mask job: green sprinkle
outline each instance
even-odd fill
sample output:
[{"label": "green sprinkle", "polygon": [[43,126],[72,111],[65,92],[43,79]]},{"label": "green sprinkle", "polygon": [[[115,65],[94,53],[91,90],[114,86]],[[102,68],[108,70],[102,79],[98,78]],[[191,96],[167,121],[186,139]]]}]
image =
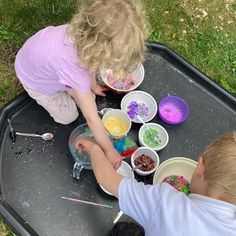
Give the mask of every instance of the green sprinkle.
[{"label": "green sprinkle", "polygon": [[159,146],[161,142],[161,140],[160,140],[157,142],[154,141],[154,137],[156,136],[158,137],[159,132],[155,129],[150,128],[151,132],[147,129],[144,131],[143,139],[145,144],[150,147],[153,148],[155,148]]}]

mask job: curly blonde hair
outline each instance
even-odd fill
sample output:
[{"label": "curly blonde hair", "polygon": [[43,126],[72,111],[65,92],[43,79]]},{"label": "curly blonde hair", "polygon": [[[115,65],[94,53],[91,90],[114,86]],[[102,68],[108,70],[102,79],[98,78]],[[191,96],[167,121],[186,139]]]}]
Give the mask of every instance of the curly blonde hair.
[{"label": "curly blonde hair", "polygon": [[148,34],[148,28],[145,13],[142,8],[141,2],[137,0],[94,0],[96,1],[91,1],[75,15],[70,23],[67,31],[70,37],[74,40],[82,66],[87,69],[94,72],[98,72],[102,69],[112,69],[114,74],[123,71],[134,71],[143,60],[145,49],[144,41]]},{"label": "curly blonde hair", "polygon": [[236,187],[235,189],[236,183],[236,132],[232,132],[221,136],[211,143],[202,154],[205,164],[204,178],[208,184],[208,190],[209,194],[216,193],[220,196],[221,200],[229,202],[236,205]]}]

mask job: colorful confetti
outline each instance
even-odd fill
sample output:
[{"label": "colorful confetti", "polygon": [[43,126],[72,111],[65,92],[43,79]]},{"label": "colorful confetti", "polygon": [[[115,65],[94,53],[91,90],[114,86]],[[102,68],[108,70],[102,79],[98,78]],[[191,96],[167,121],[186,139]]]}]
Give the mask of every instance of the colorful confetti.
[{"label": "colorful confetti", "polygon": [[170,175],[172,176],[165,177],[162,182],[165,182],[169,184],[177,190],[182,192],[186,194],[187,196],[190,192],[190,183],[182,176],[174,175]]},{"label": "colorful confetti", "polygon": [[107,75],[107,80],[109,85],[113,88],[121,90],[127,90],[131,89],[134,85],[135,84],[134,79],[132,75],[129,75],[124,78],[117,78],[112,75],[112,72],[109,72]]}]

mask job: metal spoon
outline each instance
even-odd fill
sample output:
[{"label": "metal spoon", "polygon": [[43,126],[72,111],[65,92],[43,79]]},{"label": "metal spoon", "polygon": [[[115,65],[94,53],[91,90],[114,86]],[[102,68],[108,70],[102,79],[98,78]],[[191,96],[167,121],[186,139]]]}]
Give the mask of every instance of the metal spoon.
[{"label": "metal spoon", "polygon": [[39,137],[42,138],[42,139],[47,141],[52,139],[55,136],[51,133],[45,133],[41,135],[37,134],[30,133],[26,133],[16,132],[13,128],[11,122],[10,118],[9,120],[8,118],[8,122],[10,130],[10,135],[13,141],[14,142],[15,142],[16,136],[16,135],[23,136],[35,137]]},{"label": "metal spoon", "polygon": [[131,169],[134,170],[138,169],[144,165],[142,164],[138,164],[140,165],[136,165],[136,166]]},{"label": "metal spoon", "polygon": [[103,116],[104,114],[105,116],[105,113],[113,109],[114,108],[104,108],[99,111],[98,112],[99,114]]},{"label": "metal spoon", "polygon": [[50,140],[55,136],[51,133],[46,133],[39,135],[41,134],[27,133],[15,132],[16,135],[22,136],[35,137],[39,137],[46,141]]},{"label": "metal spoon", "polygon": [[147,126],[145,122],[139,114],[137,114],[137,117],[142,124],[147,128],[150,133],[151,137],[152,137],[154,142],[159,143],[160,141],[158,137],[157,136],[153,136],[152,130]]}]

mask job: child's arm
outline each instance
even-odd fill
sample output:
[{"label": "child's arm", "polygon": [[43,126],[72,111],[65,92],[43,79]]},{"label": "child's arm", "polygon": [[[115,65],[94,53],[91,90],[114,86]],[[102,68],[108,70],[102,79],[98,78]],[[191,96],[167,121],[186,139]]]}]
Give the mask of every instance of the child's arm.
[{"label": "child's arm", "polygon": [[99,183],[100,184],[107,190],[115,196],[118,197],[118,188],[121,181],[123,177],[116,172],[109,161],[107,159],[104,152],[103,151],[99,146],[90,139],[86,138],[83,138],[79,139],[76,145],[78,149],[83,148],[90,156],[93,170],[96,178]]},{"label": "child's arm", "polygon": [[116,169],[120,166],[122,159],[122,158],[118,152],[117,152],[108,136],[103,124],[99,116],[98,115],[96,103],[94,98],[94,94],[91,92],[84,92],[84,93],[73,90],[73,96],[81,110],[87,122],[87,123],[93,134],[95,139],[102,148],[105,153],[106,157],[110,160],[114,168]]}]

